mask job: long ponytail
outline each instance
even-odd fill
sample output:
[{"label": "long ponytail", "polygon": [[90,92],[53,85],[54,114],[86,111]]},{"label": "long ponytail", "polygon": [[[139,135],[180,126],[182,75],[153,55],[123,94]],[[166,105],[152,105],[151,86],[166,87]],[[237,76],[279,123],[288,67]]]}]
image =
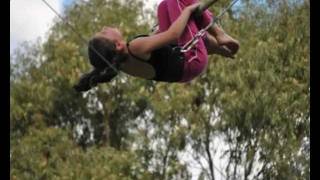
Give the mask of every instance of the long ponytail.
[{"label": "long ponytail", "polygon": [[[90,72],[85,74],[81,76],[79,82],[74,87],[75,90],[79,92],[87,91],[101,83],[109,82],[118,75],[120,64],[127,59],[127,55],[123,54],[116,53],[114,43],[102,38],[95,37],[89,41],[88,51],[89,59],[91,64],[94,68]],[[108,60],[110,64],[114,67],[112,68],[104,61]],[[97,53],[98,52],[106,59],[102,59]],[[94,47],[95,51],[92,50]]]},{"label": "long ponytail", "polygon": [[115,77],[119,74],[112,69],[111,68],[107,68],[103,70],[101,70],[94,68],[91,72],[83,74],[80,78],[79,82],[75,85],[74,84],[74,89],[79,92],[82,92],[87,91],[96,86],[100,83],[109,82]]}]

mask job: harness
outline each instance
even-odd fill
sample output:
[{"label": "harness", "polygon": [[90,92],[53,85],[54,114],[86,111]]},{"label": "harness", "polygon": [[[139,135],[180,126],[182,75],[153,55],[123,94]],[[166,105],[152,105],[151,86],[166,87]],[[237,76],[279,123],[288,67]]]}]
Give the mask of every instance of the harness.
[{"label": "harness", "polygon": [[[198,31],[193,38],[189,41],[181,48],[181,52],[187,52],[189,51],[198,43],[199,39],[205,36],[207,30],[213,25],[217,22],[220,22],[221,18],[226,12],[228,10],[239,0],[233,0],[218,16],[214,17],[213,18],[211,22],[204,28]],[[202,12],[218,1],[219,0],[212,0],[200,5],[197,10],[193,13],[193,16],[196,18],[200,16]],[[153,26],[151,30],[153,32],[157,29],[158,25],[159,24],[157,24]]]},{"label": "harness", "polygon": [[152,50],[151,57],[147,60],[143,59],[135,55],[130,51],[129,44],[132,40],[139,37],[144,37],[149,35],[139,35],[132,38],[130,38],[127,42],[127,47],[129,54],[137,60],[141,61],[141,62],[150,64],[154,69],[156,73],[154,77],[151,80],[166,82],[178,82],[182,79],[184,68],[185,58],[182,52],[180,47],[176,45],[167,45],[153,51]]},{"label": "harness", "polygon": [[[225,14],[227,10],[231,8],[238,0],[233,0],[218,16],[214,17],[213,18],[211,22],[204,28],[197,32],[194,37],[181,48],[181,52],[187,52],[193,48],[198,42],[200,38],[204,37],[204,34],[205,36],[207,30],[213,25],[221,20],[221,17]],[[196,10],[194,15],[197,17],[198,16],[206,9],[210,6],[214,4],[218,0],[212,0],[200,6],[197,11]]]}]

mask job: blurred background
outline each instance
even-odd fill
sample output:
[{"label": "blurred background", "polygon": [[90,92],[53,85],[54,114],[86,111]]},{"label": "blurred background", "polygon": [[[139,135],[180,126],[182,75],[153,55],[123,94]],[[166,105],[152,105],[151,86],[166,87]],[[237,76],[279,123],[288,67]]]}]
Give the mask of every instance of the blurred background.
[{"label": "blurred background", "polygon": [[[210,56],[208,68],[201,76],[189,83],[183,84],[172,84],[149,81],[121,74],[110,83],[101,85],[83,94],[76,93],[72,88],[82,73],[89,71],[90,67],[87,55],[87,45],[66,23],[72,25],[81,36],[87,40],[105,25],[119,26],[126,38],[141,34],[148,34],[156,22],[156,6],[161,1],[123,0],[46,0],[66,21],[62,21],[42,0],[10,0],[10,179],[106,179],[110,180],[127,179],[191,180],[276,179],[310,179],[310,110],[310,57],[309,53],[310,33],[310,2],[306,0],[240,0],[222,17],[221,25],[225,31],[240,42],[240,49],[234,61],[217,55]],[[220,0],[209,9],[216,15],[232,1]]]}]

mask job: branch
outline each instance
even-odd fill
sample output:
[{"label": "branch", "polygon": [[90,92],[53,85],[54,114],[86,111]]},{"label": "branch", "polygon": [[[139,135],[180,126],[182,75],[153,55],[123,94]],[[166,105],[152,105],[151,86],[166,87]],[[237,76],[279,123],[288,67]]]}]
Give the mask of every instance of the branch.
[{"label": "branch", "polygon": [[237,140],[235,151],[234,150],[235,154],[235,164],[234,169],[233,176],[234,180],[236,177],[238,162],[238,156],[239,158],[238,151],[239,147],[239,143]]},{"label": "branch", "polygon": [[165,155],[163,158],[163,164],[162,175],[162,179],[165,180],[166,178],[166,173],[167,165],[168,157],[170,148],[169,146],[166,150]]},{"label": "branch", "polygon": [[210,140],[209,135],[210,137],[210,130],[209,132],[208,128],[206,128],[206,133],[205,148],[206,152],[208,156],[208,160],[210,171],[211,179],[214,180],[215,180],[214,173],[213,161],[210,151]]},{"label": "branch", "polygon": [[[255,159],[256,154],[256,150],[255,150],[257,146],[258,142],[258,138],[256,138],[252,147],[252,148],[254,151],[253,157],[249,163],[249,167],[247,169],[245,165],[245,180],[247,180],[249,175],[251,174],[252,170],[253,163]],[[250,146],[250,144],[247,145]]]}]

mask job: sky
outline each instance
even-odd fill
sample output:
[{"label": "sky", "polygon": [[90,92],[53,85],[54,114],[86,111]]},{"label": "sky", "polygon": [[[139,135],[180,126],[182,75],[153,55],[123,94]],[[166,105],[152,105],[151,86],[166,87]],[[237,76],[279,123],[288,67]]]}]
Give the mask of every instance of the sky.
[{"label": "sky", "polygon": [[[52,20],[55,16],[53,12],[49,11],[49,10],[41,0],[11,0],[10,5],[10,54],[18,45],[18,44],[24,41],[35,41],[39,37],[44,37],[46,32],[52,24]],[[61,12],[62,8],[62,0],[47,0],[57,11]]]},{"label": "sky", "polygon": [[[25,41],[34,42],[38,38],[45,39],[46,33],[53,24],[53,20],[56,16],[44,3],[42,0],[11,0],[10,3],[10,54],[14,52],[14,49],[18,47],[20,43]],[[69,5],[70,5],[78,0],[46,0],[55,10],[61,14],[64,8]],[[159,0],[148,0],[147,3],[151,8],[153,4],[161,1]]]}]

